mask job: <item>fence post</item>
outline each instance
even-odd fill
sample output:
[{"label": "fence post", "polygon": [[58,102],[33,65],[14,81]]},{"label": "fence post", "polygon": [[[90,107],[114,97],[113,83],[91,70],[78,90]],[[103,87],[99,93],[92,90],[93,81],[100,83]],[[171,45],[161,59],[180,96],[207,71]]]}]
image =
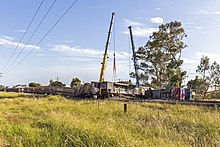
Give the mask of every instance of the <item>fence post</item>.
[{"label": "fence post", "polygon": [[124,113],[128,112],[127,111],[127,105],[128,104],[124,103]]},{"label": "fence post", "polygon": [[99,99],[98,101],[98,109],[99,107]]}]

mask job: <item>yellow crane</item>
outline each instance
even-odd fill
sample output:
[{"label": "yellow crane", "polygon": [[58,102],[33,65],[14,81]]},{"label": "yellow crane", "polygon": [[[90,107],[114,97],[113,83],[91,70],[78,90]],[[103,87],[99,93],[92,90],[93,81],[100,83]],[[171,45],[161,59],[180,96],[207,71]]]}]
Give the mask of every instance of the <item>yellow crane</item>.
[{"label": "yellow crane", "polygon": [[[105,48],[105,50],[102,63],[101,62],[102,66],[101,69],[99,82],[102,83],[100,82],[104,82],[104,76],[106,65],[107,60],[108,56],[107,51],[109,47],[110,43],[110,42],[112,31],[113,22],[114,22],[115,13],[113,11],[112,15],[109,29],[107,40]],[[101,94],[101,90],[100,88],[100,92]]]}]

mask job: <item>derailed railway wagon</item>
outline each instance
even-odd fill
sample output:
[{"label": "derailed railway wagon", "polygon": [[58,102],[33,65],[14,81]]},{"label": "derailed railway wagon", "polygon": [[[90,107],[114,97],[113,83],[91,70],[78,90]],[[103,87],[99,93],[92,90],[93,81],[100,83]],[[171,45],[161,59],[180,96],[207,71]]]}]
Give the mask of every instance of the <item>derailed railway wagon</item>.
[{"label": "derailed railway wagon", "polygon": [[144,97],[145,91],[149,89],[149,87],[139,86],[141,87],[136,87],[135,85],[117,82],[92,82],[90,83],[86,83],[77,88],[66,87],[52,86],[29,87],[20,87],[6,88],[3,90],[10,92],[20,92],[38,94],[47,94],[47,95],[51,94],[53,95],[60,94],[64,96],[76,97],[93,98],[98,98],[96,97],[105,98],[121,95],[127,95],[140,96]]},{"label": "derailed railway wagon", "polygon": [[192,94],[192,90],[186,88],[182,88],[176,87],[178,88],[161,89],[155,90],[149,87],[142,86],[138,87],[134,85],[130,84],[115,82],[92,82],[90,83],[86,83],[77,88],[65,87],[50,86],[30,87],[23,87],[5,88],[4,91],[13,92],[22,92],[26,93],[43,94],[53,94],[51,95],[59,94],[65,96],[73,97],[92,98],[106,98],[114,96],[123,95],[127,95],[139,97],[147,99],[156,99],[177,100],[191,100],[193,99]]},{"label": "derailed railway wagon", "polygon": [[137,96],[144,97],[145,93],[145,91],[151,89],[148,87],[144,86],[136,87],[135,85],[131,84],[122,83],[118,82],[103,82],[100,84],[101,96],[104,97],[108,97],[122,95],[126,95]]},{"label": "derailed railway wagon", "polygon": [[145,91],[145,98],[148,99],[158,99],[175,100],[181,100],[179,101],[188,100],[193,100],[192,90],[187,88],[176,87],[176,88],[159,89],[157,90],[149,90]]}]

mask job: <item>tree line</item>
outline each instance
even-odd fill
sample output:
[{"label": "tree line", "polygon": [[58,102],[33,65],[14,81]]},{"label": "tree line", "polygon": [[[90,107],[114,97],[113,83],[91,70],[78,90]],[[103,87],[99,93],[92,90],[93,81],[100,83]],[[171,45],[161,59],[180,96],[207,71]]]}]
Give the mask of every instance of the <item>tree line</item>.
[{"label": "tree line", "polygon": [[[158,31],[153,33],[149,38],[150,38],[144,46],[140,47],[136,53],[137,59],[139,64],[138,65],[139,73],[138,77],[142,84],[142,85],[146,85],[155,88],[165,88],[181,86],[182,82],[186,76],[186,72],[181,67],[183,61],[181,57],[183,50],[187,47],[183,40],[187,36],[182,26],[181,22],[173,21],[172,22],[160,25]],[[136,77],[135,73],[130,73],[131,77]]]},{"label": "tree line", "polygon": [[203,56],[200,61],[200,63],[197,67],[197,68],[196,72],[200,74],[201,76],[202,77],[196,76],[195,79],[191,80],[186,85],[198,94],[203,94],[204,96],[205,97],[210,87],[211,89],[212,87],[212,91],[216,91],[210,95],[213,98],[218,98],[219,94],[220,94],[219,90],[220,84],[220,66],[215,60],[211,65],[209,60],[210,60],[208,56]]},{"label": "tree line", "polygon": [[[183,51],[188,46],[184,42],[184,40],[187,36],[183,27],[182,26],[181,22],[176,21],[172,21],[172,22],[160,25],[158,31],[153,33],[149,38],[149,39],[145,45],[140,47],[136,53],[136,55],[138,62],[138,66],[139,72],[136,76],[133,72],[129,75],[134,78],[137,76],[141,82],[141,84],[152,87],[156,89],[165,88],[179,87],[184,86],[183,83],[184,80],[187,76],[187,72],[181,67],[184,62],[181,56]],[[201,59],[200,63],[197,68],[196,73],[200,74],[202,77],[197,76],[192,80],[187,83],[187,86],[193,90],[196,94],[202,94],[206,95],[209,88],[213,87],[217,90],[220,85],[220,66],[216,61],[211,64],[209,62],[209,57],[203,56]]]},{"label": "tree line", "polygon": [[[81,80],[80,79],[76,77],[77,78],[72,78],[72,79],[70,83],[70,87],[75,88],[77,88],[81,86]],[[67,85],[62,82],[57,80],[55,81],[51,79],[49,82],[49,85],[47,86],[53,86],[64,87]],[[27,85],[30,87],[39,87],[42,85],[40,83],[32,82]]]}]

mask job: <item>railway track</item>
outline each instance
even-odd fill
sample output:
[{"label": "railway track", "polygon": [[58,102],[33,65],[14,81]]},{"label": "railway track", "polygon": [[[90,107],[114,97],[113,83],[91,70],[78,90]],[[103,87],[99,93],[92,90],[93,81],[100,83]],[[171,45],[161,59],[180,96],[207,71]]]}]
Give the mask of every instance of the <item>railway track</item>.
[{"label": "railway track", "polygon": [[121,99],[120,98],[118,99],[114,99],[112,100],[117,100],[127,102],[133,102],[148,103],[156,103],[165,104],[180,105],[191,105],[198,106],[213,107],[220,107],[220,101],[173,101],[169,100],[153,99],[137,99],[130,97],[123,96],[124,99],[119,100]]},{"label": "railway track", "polygon": [[199,106],[214,107],[220,107],[220,102],[207,102],[203,101],[205,102],[197,101],[167,101],[163,100],[165,101],[145,101],[148,102],[158,103],[165,104],[170,104],[179,105],[177,104],[182,105],[190,105]]}]

